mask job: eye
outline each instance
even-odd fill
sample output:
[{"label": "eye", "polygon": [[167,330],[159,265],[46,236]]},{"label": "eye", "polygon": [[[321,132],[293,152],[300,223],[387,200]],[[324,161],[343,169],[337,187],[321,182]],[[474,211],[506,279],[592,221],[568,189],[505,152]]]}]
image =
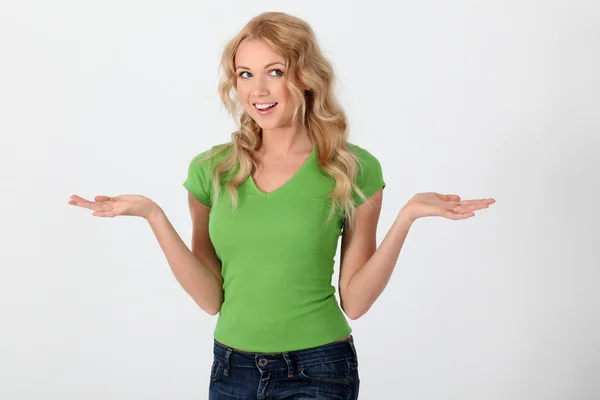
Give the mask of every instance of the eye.
[{"label": "eye", "polygon": [[[251,76],[250,72],[246,71],[243,71],[237,75],[241,78],[247,78]],[[248,74],[249,75],[244,75],[244,74]]]},{"label": "eye", "polygon": [[283,71],[282,71],[279,69],[274,69],[270,71],[270,74],[273,76],[277,76],[279,77],[284,75]]}]

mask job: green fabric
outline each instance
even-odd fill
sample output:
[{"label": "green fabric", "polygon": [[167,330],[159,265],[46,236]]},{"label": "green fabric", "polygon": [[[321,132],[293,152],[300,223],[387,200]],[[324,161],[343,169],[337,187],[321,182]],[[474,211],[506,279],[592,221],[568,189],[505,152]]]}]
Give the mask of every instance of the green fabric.
[{"label": "green fabric", "polygon": [[[237,210],[233,213],[230,207],[230,198],[223,185],[217,204],[212,204],[211,161],[196,163],[203,155],[220,147],[216,146],[194,157],[189,166],[188,175],[183,185],[202,203],[210,207],[209,235],[222,265],[224,299],[214,332],[215,339],[228,346],[246,351],[270,353],[297,350],[319,346],[349,335],[352,331],[337,301],[332,280],[336,250],[342,230],[342,218],[338,214],[326,225],[326,221],[330,208],[330,201],[327,197],[334,185],[334,180],[323,172],[319,167],[316,147],[295,175],[278,189],[268,194],[258,189],[251,176],[239,188],[239,201]],[[367,198],[385,185],[379,161],[366,150],[351,143],[350,148],[360,159],[362,164],[356,182]],[[360,205],[363,201],[353,194],[355,204]]]}]

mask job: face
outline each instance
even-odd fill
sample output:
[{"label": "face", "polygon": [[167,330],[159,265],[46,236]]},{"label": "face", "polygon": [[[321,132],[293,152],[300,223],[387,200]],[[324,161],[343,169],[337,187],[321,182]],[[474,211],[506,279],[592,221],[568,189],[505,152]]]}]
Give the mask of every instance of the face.
[{"label": "face", "polygon": [[293,99],[286,85],[287,78],[284,58],[270,49],[266,43],[260,40],[247,40],[240,45],[235,57],[235,65],[237,77],[237,94],[245,110],[257,123],[264,130],[269,130],[290,127],[294,109]]}]

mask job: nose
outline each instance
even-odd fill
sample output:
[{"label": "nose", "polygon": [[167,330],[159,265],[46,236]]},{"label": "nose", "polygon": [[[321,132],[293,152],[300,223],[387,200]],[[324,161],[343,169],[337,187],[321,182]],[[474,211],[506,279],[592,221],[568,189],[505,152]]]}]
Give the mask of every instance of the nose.
[{"label": "nose", "polygon": [[258,78],[254,79],[254,84],[252,88],[252,95],[256,97],[260,97],[265,96],[269,94],[269,91],[267,86],[267,82],[266,78],[262,77],[256,77]]}]

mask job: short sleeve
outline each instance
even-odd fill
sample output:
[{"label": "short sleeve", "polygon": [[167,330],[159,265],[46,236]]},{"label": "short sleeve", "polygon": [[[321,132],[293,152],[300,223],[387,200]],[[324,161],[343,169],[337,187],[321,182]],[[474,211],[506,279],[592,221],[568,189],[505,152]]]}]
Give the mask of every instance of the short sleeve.
[{"label": "short sleeve", "polygon": [[189,164],[188,168],[187,177],[184,182],[183,185],[198,201],[211,208],[212,202],[213,189],[212,178],[212,170],[213,158],[204,159],[209,155],[212,149],[210,149],[199,154],[194,157]]},{"label": "short sleeve", "polygon": [[[361,190],[367,199],[368,199],[380,189],[385,187],[385,183],[383,175],[382,167],[378,159],[372,154],[366,150],[356,145],[351,145],[350,148],[359,159],[360,161],[358,168],[356,180],[356,184]],[[354,190],[352,194],[355,206],[361,205],[364,201]]]}]

